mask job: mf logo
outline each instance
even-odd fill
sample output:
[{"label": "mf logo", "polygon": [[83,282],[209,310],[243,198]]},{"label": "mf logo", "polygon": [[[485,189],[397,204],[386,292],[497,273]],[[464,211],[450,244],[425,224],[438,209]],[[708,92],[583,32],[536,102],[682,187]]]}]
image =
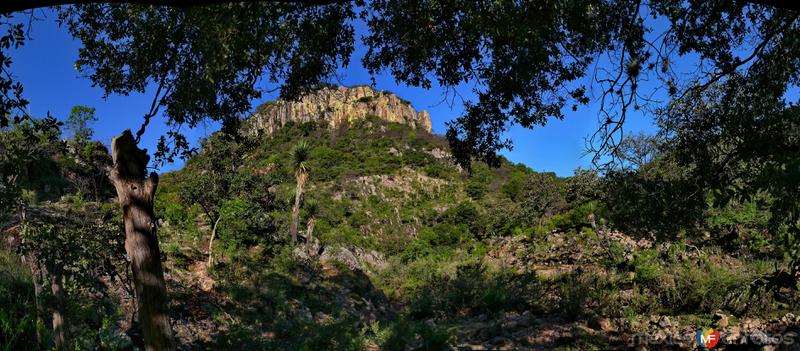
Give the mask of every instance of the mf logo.
[{"label": "mf logo", "polygon": [[714,329],[708,328],[703,328],[697,332],[696,339],[697,337],[697,343],[699,347],[705,349],[709,349],[714,348],[717,344],[720,338],[719,332]]}]

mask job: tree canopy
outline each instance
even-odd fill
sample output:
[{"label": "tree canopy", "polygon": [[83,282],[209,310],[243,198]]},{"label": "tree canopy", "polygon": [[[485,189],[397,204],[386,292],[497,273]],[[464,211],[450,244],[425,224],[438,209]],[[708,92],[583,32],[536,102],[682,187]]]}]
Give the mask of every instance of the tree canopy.
[{"label": "tree canopy", "polygon": [[[448,136],[458,162],[467,167],[474,156],[497,162],[496,152],[513,144],[502,135],[512,124],[530,128],[564,116],[564,110],[598,101],[600,127],[587,144],[597,165],[616,161],[614,150],[624,138],[624,122],[632,111],[645,109],[655,115],[668,115],[668,103],[704,91],[714,84],[730,84],[737,75],[755,82],[760,72],[783,72],[767,83],[779,87],[793,84],[797,10],[781,2],[716,0],[706,2],[615,0],[551,2],[433,1],[379,0],[342,2],[300,1],[217,3],[210,6],[192,6],[174,1],[137,3],[86,1],[60,8],[60,19],[83,45],[76,66],[108,94],[126,94],[156,87],[153,103],[137,136],[141,135],[150,118],[163,109],[172,128],[160,142],[157,157],[166,160],[189,149],[180,129],[210,118],[230,129],[261,93],[254,85],[261,79],[280,85],[281,97],[293,98],[330,80],[338,68],[348,65],[355,44],[353,21],[363,19],[369,28],[363,39],[367,52],[361,63],[371,74],[388,71],[401,83],[428,88],[435,82],[457,95],[456,85],[472,82],[476,101],[465,101],[465,115],[449,123]],[[7,74],[2,108],[5,113],[25,105],[20,86]],[[9,21],[2,52],[25,41],[23,27]],[[697,71],[683,73],[676,65],[683,60],[696,60]],[[30,4],[29,8],[52,3]],[[769,59],[779,53],[782,59]]]}]

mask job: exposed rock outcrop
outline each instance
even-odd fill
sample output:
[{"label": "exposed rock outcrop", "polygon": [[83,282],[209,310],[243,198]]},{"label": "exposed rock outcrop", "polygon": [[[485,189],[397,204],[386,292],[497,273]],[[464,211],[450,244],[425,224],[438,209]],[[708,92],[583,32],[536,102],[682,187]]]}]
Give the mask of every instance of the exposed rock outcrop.
[{"label": "exposed rock outcrop", "polygon": [[406,101],[391,93],[383,91],[378,91],[368,86],[357,86],[353,87],[329,87],[318,90],[303,97],[297,101],[288,101],[280,100],[263,104],[257,110],[245,123],[243,129],[244,133],[250,135],[264,133],[270,135],[289,121],[301,122],[320,121],[327,121],[330,127],[336,127],[344,123],[360,120],[373,116],[389,122],[394,122],[431,132],[431,122],[429,114],[425,111],[418,112]]}]

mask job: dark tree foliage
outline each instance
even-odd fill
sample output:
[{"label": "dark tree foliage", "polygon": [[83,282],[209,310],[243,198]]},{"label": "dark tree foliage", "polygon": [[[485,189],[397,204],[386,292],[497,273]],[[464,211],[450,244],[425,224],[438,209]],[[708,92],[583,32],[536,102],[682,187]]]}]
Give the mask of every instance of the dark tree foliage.
[{"label": "dark tree foliage", "polygon": [[549,217],[563,210],[567,205],[558,185],[556,183],[556,176],[552,173],[539,173],[535,172],[528,175],[527,176],[522,186],[521,192],[520,205],[523,216],[530,224],[537,224]]},{"label": "dark tree foliage", "polygon": [[[120,224],[118,219],[114,218],[113,207],[103,207],[91,202],[83,202],[74,198],[69,198],[55,203],[48,203],[38,207],[28,216],[29,221],[26,225],[23,244],[19,249],[22,253],[31,252],[47,267],[60,267],[67,277],[78,282],[80,287],[91,289],[96,287],[102,277],[107,277],[113,280],[119,278],[123,284],[123,288],[130,292],[129,282],[127,278],[127,270],[123,268],[126,263]],[[100,293],[109,293],[101,289]]]},{"label": "dark tree foliage", "polygon": [[581,205],[594,200],[601,200],[604,196],[602,180],[603,180],[596,170],[579,169],[575,170],[574,175],[566,180],[564,185],[565,189],[565,200],[573,207]]},{"label": "dark tree foliage", "polygon": [[[83,44],[77,66],[109,94],[126,94],[154,86],[157,91],[144,124],[163,107],[173,130],[167,132],[156,155],[165,160],[188,150],[188,142],[180,131],[181,125],[193,126],[206,118],[221,122],[231,129],[238,116],[248,111],[250,101],[261,94],[253,85],[261,78],[280,84],[283,97],[294,97],[324,82],[338,68],[347,63],[352,52],[354,8],[359,5],[371,31],[363,38],[368,49],[362,64],[372,73],[388,69],[400,82],[429,88],[434,82],[449,89],[463,83],[475,83],[476,101],[465,101],[466,114],[449,125],[448,136],[457,159],[465,166],[477,155],[497,165],[496,151],[512,144],[501,136],[511,124],[532,127],[563,116],[563,109],[588,103],[591,96],[599,101],[601,126],[588,142],[596,163],[606,162],[624,136],[623,126],[630,110],[647,109],[650,113],[663,104],[651,96],[658,91],[666,91],[671,101],[704,90],[717,83],[724,83],[761,63],[787,66],[796,56],[791,39],[797,37],[797,6],[774,1],[744,1],[732,0],[692,1],[666,0],[644,3],[638,0],[580,0],[556,2],[439,1],[377,0],[344,2],[292,1],[227,3],[211,0],[212,6],[191,6],[183,2],[162,2],[169,7],[150,6],[158,1],[139,3],[80,1],[84,4],[62,8],[61,18]],[[6,110],[22,106],[21,90],[4,67],[2,107]],[[8,34],[1,43],[3,54],[24,40],[22,27],[7,22]],[[685,76],[674,64],[689,56],[699,59],[697,70]],[[785,62],[766,62],[770,53],[782,51]],[[792,75],[777,76],[777,83],[792,83]],[[34,7],[60,2],[46,1],[29,4]],[[649,89],[641,89],[645,80]]]},{"label": "dark tree foliage", "polygon": [[181,199],[190,204],[198,203],[212,224],[219,216],[219,206],[231,193],[235,176],[243,161],[230,155],[240,155],[243,147],[226,136],[215,135],[203,143],[202,154],[188,162],[187,167],[195,176],[184,180],[181,184],[179,195]]},{"label": "dark tree foliage", "polygon": [[27,190],[34,193],[41,192],[47,185],[50,195],[59,193],[56,188],[60,185],[60,172],[54,158],[63,151],[62,145],[59,141],[60,133],[57,120],[51,118],[39,120],[26,118],[7,127],[0,129],[0,212],[4,215],[23,210],[23,192]]},{"label": "dark tree foliage", "polygon": [[[797,72],[784,62],[772,66],[770,60],[786,61],[788,57],[782,48],[770,58],[752,66],[746,75],[737,75],[724,85],[715,88],[703,94],[693,96],[693,104],[684,99],[672,106],[672,114],[665,121],[666,129],[671,136],[677,158],[681,163],[694,165],[690,177],[700,186],[713,192],[715,205],[722,207],[730,203],[748,202],[765,192],[772,198],[769,208],[771,215],[770,231],[778,235],[783,248],[793,257],[797,257],[800,237],[800,205],[797,201],[800,191],[800,111],[795,103],[782,98],[788,82],[780,76],[796,76]],[[793,67],[797,67],[798,62],[792,62]]]},{"label": "dark tree foliage", "polygon": [[9,54],[10,49],[15,49],[24,44],[26,39],[23,24],[12,22],[14,15],[0,15],[0,52],[0,127],[7,127],[9,123],[9,117],[12,113],[21,111],[29,102],[22,97],[23,87],[21,83],[15,80],[10,70],[12,60]]},{"label": "dark tree foliage", "polygon": [[635,170],[628,169],[609,172],[606,178],[607,183],[605,200],[610,210],[614,225],[632,234],[654,233],[661,238],[673,238],[683,229],[696,230],[701,221],[706,208],[705,191],[695,183],[691,177],[691,168],[678,163],[668,155],[661,156]]},{"label": "dark tree foliage", "polygon": [[[497,163],[495,152],[512,144],[501,135],[512,123],[527,127],[546,123],[549,118],[563,118],[563,108],[588,103],[587,89],[598,92],[601,128],[589,140],[590,151],[596,151],[594,162],[604,163],[603,155],[612,154],[624,135],[623,126],[629,111],[660,106],[649,91],[641,90],[641,81],[657,81],[656,90],[666,90],[671,99],[706,89],[715,82],[724,82],[749,65],[765,61],[767,52],[784,50],[783,68],[793,67],[789,61],[797,57],[790,40],[797,37],[796,12],[743,1],[692,1],[664,0],[645,4],[636,0],[543,2],[539,1],[506,2],[486,1],[425,1],[380,0],[372,2],[368,21],[371,32],[365,39],[369,49],[363,64],[373,72],[389,69],[400,82],[430,88],[434,78],[440,86],[452,88],[461,83],[476,82],[477,101],[467,101],[465,115],[449,124],[448,136],[458,161],[467,166],[473,154]],[[699,70],[687,77],[674,67],[675,62],[688,55],[699,56]],[[790,82],[791,77],[778,75],[778,82]],[[658,20],[668,22],[666,28],[655,27]],[[609,64],[596,68],[601,56]],[[743,59],[737,53],[751,50]]]},{"label": "dark tree foliage", "polygon": [[240,116],[250,110],[252,100],[262,96],[255,84],[260,80],[281,84],[281,97],[293,98],[319,85],[339,67],[346,64],[353,50],[354,32],[350,20],[354,18],[353,4],[311,5],[300,2],[247,2],[188,8],[157,7],[129,4],[92,4],[62,8],[59,19],[67,24],[71,33],[83,43],[76,66],[108,94],[128,94],[132,92],[144,92],[149,85],[156,86],[156,95],[137,137],[142,135],[150,118],[162,108],[172,128],[160,141],[156,155],[159,159],[170,160],[179,152],[188,152],[188,142],[179,131],[182,126],[193,127],[207,119],[222,122],[225,129],[233,129]]},{"label": "dark tree foliage", "polygon": [[566,104],[588,103],[585,86],[571,87],[570,83],[583,76],[592,60],[592,56],[626,33],[618,30],[629,16],[623,15],[636,9],[635,3],[594,1],[547,2],[536,1],[516,2],[465,1],[394,1],[380,0],[370,3],[373,11],[367,19],[371,32],[365,39],[369,49],[362,63],[372,72],[389,69],[398,80],[413,86],[431,87],[434,78],[440,86],[449,87],[477,80],[481,85],[477,89],[478,101],[467,103],[466,114],[449,125],[448,138],[460,163],[468,166],[471,153],[481,156],[496,165],[499,159],[494,156],[498,149],[511,146],[510,141],[500,139],[511,122],[528,128],[546,123],[548,118],[563,118],[562,109]]},{"label": "dark tree foliage", "polygon": [[62,195],[70,193],[79,193],[97,200],[107,199],[112,189],[108,178],[107,171],[111,164],[111,158],[105,146],[98,142],[85,140],[80,135],[86,136],[94,133],[85,123],[77,137],[70,140],[63,139],[60,127],[61,123],[51,117],[40,119],[24,117],[12,121],[8,127],[0,129],[0,209],[7,213],[15,206],[22,205],[23,193],[28,192],[31,201],[56,200]]}]

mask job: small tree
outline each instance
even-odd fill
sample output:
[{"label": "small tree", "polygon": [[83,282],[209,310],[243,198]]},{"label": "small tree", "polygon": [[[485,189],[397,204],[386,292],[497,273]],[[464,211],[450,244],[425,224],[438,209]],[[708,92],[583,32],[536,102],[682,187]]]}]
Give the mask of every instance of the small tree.
[{"label": "small tree", "polygon": [[71,133],[71,139],[67,139],[67,152],[64,156],[64,177],[70,180],[73,190],[83,195],[92,195],[93,200],[99,201],[108,197],[113,191],[108,175],[112,160],[106,146],[97,141],[92,141],[94,132],[90,125],[97,120],[94,108],[85,106],[74,106],[65,123],[65,129]]},{"label": "small tree", "polygon": [[210,268],[213,263],[213,244],[216,237],[222,216],[220,210],[222,203],[229,197],[233,183],[236,171],[241,164],[241,158],[230,155],[238,155],[241,150],[239,143],[217,134],[204,142],[202,154],[187,164],[187,170],[191,172],[192,176],[182,180],[179,196],[185,201],[191,204],[199,204],[211,226],[211,233],[209,241],[207,263]]},{"label": "small tree", "polygon": [[547,218],[557,213],[565,208],[566,202],[558,186],[555,181],[555,175],[548,173],[530,173],[526,178],[522,186],[520,203],[523,215],[529,222],[535,222],[538,226]]},{"label": "small tree", "polygon": [[97,120],[95,113],[95,108],[86,106],[73,106],[65,124],[65,129],[71,132],[73,141],[78,144],[81,145],[85,144],[91,141],[93,137],[93,130],[88,126]]},{"label": "small tree", "polygon": [[104,276],[110,281],[119,278],[125,291],[129,291],[128,283],[119,272],[126,262],[124,258],[119,223],[109,219],[110,215],[108,208],[104,209],[96,203],[85,202],[74,196],[66,196],[58,203],[46,202],[31,208],[22,226],[21,245],[18,249],[25,257],[35,258],[34,264],[40,274],[47,276],[51,289],[50,297],[44,305],[52,314],[52,333],[54,345],[57,350],[71,350],[70,334],[71,324],[75,320],[75,316],[70,316],[68,306],[70,294],[101,293],[106,289],[96,287]]},{"label": "small tree", "polygon": [[211,171],[203,170],[186,179],[182,185],[179,194],[182,200],[188,203],[194,203],[199,205],[205,215],[211,226],[211,233],[208,246],[208,256],[207,265],[211,267],[213,260],[213,243],[216,236],[218,226],[222,218],[219,211],[219,205],[225,198],[222,189],[226,184],[221,184],[219,174]]}]

